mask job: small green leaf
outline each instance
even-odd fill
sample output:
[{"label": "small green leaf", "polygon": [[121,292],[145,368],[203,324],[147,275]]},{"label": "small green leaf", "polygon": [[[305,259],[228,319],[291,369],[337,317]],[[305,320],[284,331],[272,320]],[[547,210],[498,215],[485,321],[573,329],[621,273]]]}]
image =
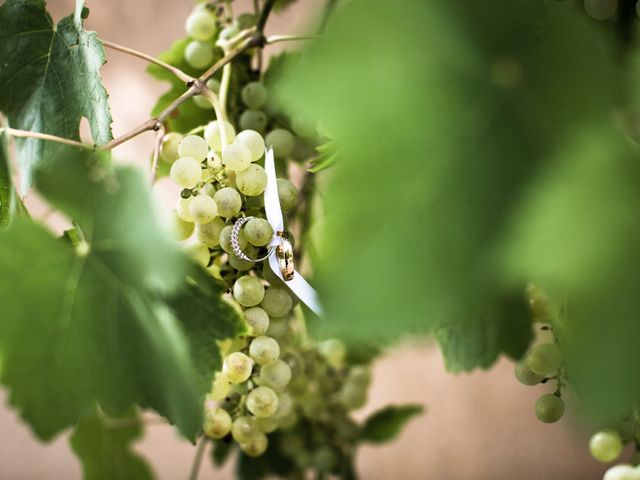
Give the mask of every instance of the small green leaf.
[{"label": "small green leaf", "polygon": [[374,443],[381,443],[393,440],[402,430],[409,420],[423,413],[424,409],[419,405],[405,405],[401,406],[389,406],[376,412],[368,417],[360,432],[360,441]]},{"label": "small green leaf", "polygon": [[102,413],[95,413],[81,418],[70,439],[71,446],[83,464],[83,476],[85,480],[149,480],[153,479],[153,473],[144,459],[131,450],[131,444],[142,436],[143,431],[141,421],[133,414],[127,418],[109,419]]},{"label": "small green leaf", "polygon": [[[108,105],[108,95],[102,84],[99,71],[105,60],[102,44],[94,32],[88,32],[83,29],[82,16],[83,7],[82,2],[77,2],[76,13],[63,19],[55,26],[43,0],[6,0],[0,7],[0,110],[7,115],[12,126],[19,129],[41,132],[79,141],[79,128],[82,117],[88,118],[95,143],[102,145],[111,140],[111,117]],[[60,145],[35,139],[16,139],[18,161],[20,165],[23,191],[30,187],[35,167],[56,156],[61,149]]]},{"label": "small green leaf", "polygon": [[319,154],[317,158],[312,161],[312,167],[308,169],[310,172],[315,173],[319,172],[328,168],[335,164],[338,154],[336,141],[331,140],[315,148]]},{"label": "small green leaf", "polygon": [[213,447],[211,450],[211,458],[215,466],[219,467],[225,464],[233,450],[234,442],[229,438],[225,440],[217,440],[213,441]]}]

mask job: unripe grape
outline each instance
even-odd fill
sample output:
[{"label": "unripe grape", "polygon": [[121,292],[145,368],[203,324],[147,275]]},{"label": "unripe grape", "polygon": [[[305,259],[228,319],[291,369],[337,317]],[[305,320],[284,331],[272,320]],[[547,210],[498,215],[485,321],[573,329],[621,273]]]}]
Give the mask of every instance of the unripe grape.
[{"label": "unripe grape", "polygon": [[217,372],[213,381],[211,390],[207,396],[213,400],[218,401],[222,400],[228,396],[231,389],[231,385],[228,380],[227,377],[220,372]]},{"label": "unripe grape", "polygon": [[240,416],[233,421],[231,431],[234,440],[239,443],[248,442],[257,435],[262,434],[262,433],[259,429],[256,418],[248,416]]},{"label": "unripe grape", "polygon": [[270,319],[270,323],[267,332],[269,336],[281,338],[287,334],[289,329],[289,320],[285,318],[273,318],[275,319]]},{"label": "unripe grape", "polygon": [[187,35],[196,40],[203,41],[211,40],[215,34],[217,29],[215,17],[211,13],[206,10],[198,10],[190,14],[185,21],[185,28]]},{"label": "unripe grape", "polygon": [[546,343],[539,343],[532,348],[527,358],[527,364],[533,372],[539,375],[549,376],[554,375],[562,364],[562,354],[558,348],[554,343],[544,342]]},{"label": "unripe grape", "polygon": [[168,229],[171,235],[175,240],[180,241],[185,240],[191,236],[194,230],[194,223],[186,221],[179,216],[176,210],[170,212],[168,220]]},{"label": "unripe grape", "polygon": [[277,360],[280,354],[280,348],[278,342],[273,338],[266,336],[259,336],[252,341],[249,347],[249,353],[251,357],[258,365],[265,366]]},{"label": "unripe grape", "polygon": [[278,396],[271,388],[264,386],[259,386],[250,392],[247,397],[246,404],[249,411],[257,417],[270,417],[276,412],[278,405]]},{"label": "unripe grape", "polygon": [[615,15],[618,5],[618,0],[584,0],[584,6],[587,13],[590,17],[596,20],[607,20],[611,18]]},{"label": "unripe grape", "polygon": [[210,253],[208,248],[204,245],[198,242],[191,242],[182,248],[188,256],[192,258],[195,262],[203,267],[207,266],[210,260]]},{"label": "unripe grape", "polygon": [[273,147],[274,155],[278,158],[284,158],[289,156],[292,152],[295,146],[295,138],[288,130],[282,129],[275,129],[268,133],[265,138],[266,147]]},{"label": "unripe grape", "polygon": [[253,360],[246,355],[240,352],[234,352],[225,358],[223,365],[223,374],[231,384],[237,384],[245,382],[250,377],[253,367]]},{"label": "unripe grape", "polygon": [[222,160],[224,165],[231,170],[236,172],[240,172],[248,168],[251,163],[251,154],[249,149],[245,145],[235,142],[225,148],[222,154]]},{"label": "unripe grape", "polygon": [[215,201],[207,195],[201,194],[193,198],[193,199],[189,206],[189,211],[191,215],[198,224],[203,225],[212,222],[217,215],[217,206]]},{"label": "unripe grape", "polygon": [[260,432],[246,442],[240,443],[239,446],[243,453],[251,457],[257,457],[262,455],[267,450],[268,446],[268,441],[267,437],[264,433]]},{"label": "unripe grape", "polygon": [[638,480],[640,477],[637,470],[630,465],[622,464],[620,465],[616,465],[608,469],[603,476],[603,480]]},{"label": "unripe grape", "polygon": [[200,162],[191,157],[181,157],[171,165],[170,176],[177,185],[184,188],[192,188],[202,179],[202,168]]},{"label": "unripe grape", "polygon": [[371,373],[370,369],[366,366],[360,365],[351,367],[349,371],[347,381],[352,384],[360,387],[365,390],[367,389],[371,382]]},{"label": "unripe grape", "polygon": [[178,151],[181,157],[190,157],[195,159],[200,162],[204,160],[208,153],[208,146],[205,140],[201,137],[197,135],[190,135],[183,137],[179,144]]},{"label": "unripe grape", "polygon": [[[206,110],[213,110],[213,105],[206,95],[197,95],[193,97],[194,103],[200,108]],[[209,89],[215,93],[218,93],[220,88],[220,82],[216,79],[212,78],[207,81],[206,85]]]},{"label": "unripe grape", "polygon": [[259,218],[253,218],[245,224],[244,231],[244,236],[249,243],[255,246],[265,246],[271,242],[274,233],[272,227],[266,220]]},{"label": "unripe grape", "polygon": [[210,248],[218,246],[219,244],[220,233],[225,227],[224,221],[220,217],[216,217],[211,222],[204,224],[198,224],[196,230],[196,236],[200,242]]},{"label": "unripe grape", "polygon": [[268,94],[266,89],[261,82],[252,82],[244,86],[242,90],[241,95],[243,101],[248,108],[253,109],[258,109],[266,105],[268,98]]},{"label": "unripe grape", "polygon": [[527,364],[526,361],[521,361],[516,364],[514,369],[514,373],[519,382],[525,385],[530,386],[537,385],[544,379],[544,375],[539,375],[532,371]]},{"label": "unripe grape", "polygon": [[217,206],[218,214],[222,217],[229,218],[238,214],[242,207],[242,200],[238,192],[234,189],[230,187],[224,187],[216,192],[214,195],[214,199]]},{"label": "unripe grape", "polygon": [[292,209],[296,206],[299,194],[298,190],[292,182],[287,179],[277,178],[277,186],[280,204],[283,211],[287,211]]},{"label": "unripe grape", "polygon": [[333,448],[326,446],[322,446],[314,452],[312,462],[319,471],[324,472],[331,472],[335,470],[339,465],[340,458]]},{"label": "unripe grape", "polygon": [[215,409],[206,411],[204,416],[203,431],[209,437],[215,439],[219,439],[224,437],[230,432],[232,423],[231,417],[227,411],[221,408],[217,408]]},{"label": "unripe grape", "polygon": [[177,202],[176,207],[176,212],[181,219],[188,222],[194,222],[194,220],[190,213],[189,208],[193,197],[184,198],[180,197]]},{"label": "unripe grape", "polygon": [[595,459],[604,463],[607,463],[612,461],[619,457],[622,451],[623,447],[622,439],[617,431],[610,429],[606,429],[596,433],[591,437],[589,445],[590,451],[592,455]]},{"label": "unripe grape", "polygon": [[351,410],[355,410],[365,406],[367,399],[367,394],[366,389],[364,389],[359,386],[353,384],[347,383],[342,388],[339,393],[339,400],[346,409]]},{"label": "unripe grape", "polygon": [[236,184],[239,190],[244,194],[249,197],[261,195],[265,190],[267,183],[267,176],[266,172],[262,166],[255,164],[251,164],[248,168],[243,171],[237,173],[236,178]]},{"label": "unripe grape", "polygon": [[233,287],[233,296],[240,305],[244,307],[250,307],[257,306],[262,300],[264,296],[264,287],[260,279],[256,277],[246,275],[237,279]]},{"label": "unripe grape", "polygon": [[346,356],[346,346],[341,340],[335,339],[329,339],[320,343],[318,347],[319,351],[329,364],[336,368],[343,367]]},{"label": "unripe grape", "polygon": [[[253,262],[238,257],[233,253],[229,255],[228,260],[230,265],[235,269],[242,272],[247,271],[251,269],[255,266],[255,262]],[[251,258],[255,258],[257,255],[257,249],[249,244],[243,251]]]},{"label": "unripe grape", "polygon": [[[231,235],[233,227],[229,225],[224,227],[220,233],[220,237],[219,239],[221,248],[228,254],[233,254],[233,249],[231,243]],[[244,251],[247,246],[247,242],[243,232],[241,229],[238,236],[238,240],[240,248]]]},{"label": "unripe grape", "polygon": [[534,284],[528,284],[526,288],[526,293],[530,310],[534,321],[544,323],[549,322],[550,316],[550,311],[549,300],[546,294]]},{"label": "unripe grape", "polygon": [[274,418],[282,420],[290,415],[293,411],[293,399],[289,393],[285,392],[282,392],[278,394],[279,403],[278,401],[278,408],[274,414]]},{"label": "unripe grape", "polygon": [[276,287],[270,287],[265,293],[261,306],[267,313],[270,317],[277,318],[283,317],[289,313],[293,306],[293,300],[290,294],[284,289]]},{"label": "unripe grape", "polygon": [[265,113],[259,110],[245,110],[241,115],[239,119],[239,124],[242,129],[248,129],[256,131],[261,133],[265,130],[268,123],[268,119]]},{"label": "unripe grape", "polygon": [[[217,152],[221,152],[223,146],[220,129],[220,121],[216,120],[209,123],[205,129],[204,133],[204,137],[210,148]],[[234,140],[236,133],[234,127],[228,122],[222,121],[225,133],[225,137],[226,142],[224,146],[230,145]]]},{"label": "unripe grape", "polygon": [[316,136],[316,130],[315,125],[311,122],[307,121],[304,117],[297,115],[291,119],[291,127],[293,132],[300,137],[307,138],[307,139],[312,138]]},{"label": "unripe grape", "polygon": [[268,387],[278,392],[283,390],[290,382],[292,374],[291,369],[287,363],[281,360],[277,360],[268,364],[261,368],[260,373],[260,379],[263,385]]},{"label": "unripe grape", "polygon": [[164,135],[162,143],[160,149],[160,157],[166,162],[170,164],[176,161],[180,156],[178,151],[178,147],[180,142],[182,138],[182,135],[176,132],[171,132]]},{"label": "unripe grape", "polygon": [[535,414],[539,420],[545,423],[553,423],[559,420],[563,416],[565,408],[565,402],[559,397],[552,394],[545,394],[538,399],[535,405]]},{"label": "unripe grape", "polygon": [[234,142],[240,143],[246,146],[249,150],[251,154],[251,161],[254,162],[260,159],[263,155],[265,151],[265,142],[262,136],[256,131],[248,129],[240,132],[235,138]]},{"label": "unripe grape", "polygon": [[265,333],[268,329],[270,320],[268,315],[262,308],[258,307],[253,307],[245,310],[244,315],[245,319],[249,326],[249,334],[252,336],[259,336]]},{"label": "unripe grape", "polygon": [[238,24],[234,23],[223,28],[220,33],[218,37],[218,39],[224,42],[228,41],[234,37],[239,34],[239,29]]},{"label": "unripe grape", "polygon": [[202,69],[211,65],[214,59],[214,52],[212,47],[207,43],[199,41],[192,41],[185,47],[184,57],[187,64],[196,69]]},{"label": "unripe grape", "polygon": [[273,417],[260,417],[262,418],[257,418],[257,422],[259,427],[262,432],[267,433],[271,433],[278,429],[279,424],[279,420]]}]

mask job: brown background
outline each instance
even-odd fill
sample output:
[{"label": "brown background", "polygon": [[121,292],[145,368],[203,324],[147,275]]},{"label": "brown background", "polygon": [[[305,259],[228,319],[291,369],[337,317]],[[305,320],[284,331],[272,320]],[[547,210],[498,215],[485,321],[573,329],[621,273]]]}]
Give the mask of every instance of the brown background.
[{"label": "brown background", "polygon": [[[513,376],[511,363],[503,359],[492,371],[454,376],[446,374],[438,349],[429,345],[403,345],[376,362],[370,402],[358,417],[389,403],[418,402],[427,405],[428,413],[410,425],[396,442],[388,445],[362,448],[358,456],[358,468],[363,479],[376,480],[399,478],[406,480],[428,479],[523,480],[584,480],[601,478],[604,467],[590,458],[587,448],[588,436],[567,418],[554,425],[544,425],[535,419],[532,406],[539,395],[551,388],[542,386],[531,388],[520,385]],[[183,22],[193,4],[186,0],[90,0],[91,14],[87,25],[106,39],[155,55],[169,46],[172,40],[184,35]],[[0,479],[76,479],[81,477],[80,467],[68,448],[68,435],[63,435],[50,445],[41,445],[9,407],[0,407]],[[164,91],[165,86],[145,75],[145,62],[108,50],[108,62],[103,71],[114,117],[114,135],[121,134],[146,119],[156,98]],[[136,448],[150,460],[160,479],[187,479],[194,451],[192,446],[178,438],[170,426],[150,425],[145,438]],[[268,29],[270,33],[287,34],[304,32],[315,11],[322,7],[322,0],[300,0],[298,5],[273,21]],[[145,165],[153,145],[153,134],[147,134],[117,149],[115,153],[120,161]],[[57,19],[73,10],[73,0],[51,0],[48,5]],[[199,478],[232,479],[231,467],[215,472],[206,460]],[[247,10],[249,2],[237,1],[239,11]],[[28,203],[44,214],[34,198],[30,198]]]}]

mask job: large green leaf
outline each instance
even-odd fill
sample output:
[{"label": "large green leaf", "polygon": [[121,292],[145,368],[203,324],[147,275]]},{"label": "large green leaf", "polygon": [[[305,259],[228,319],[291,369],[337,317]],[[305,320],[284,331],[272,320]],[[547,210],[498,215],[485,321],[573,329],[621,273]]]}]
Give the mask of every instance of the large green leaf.
[{"label": "large green leaf", "polygon": [[153,478],[153,474],[145,461],[131,450],[131,443],[141,437],[143,431],[139,419],[134,416],[121,419],[111,419],[96,413],[82,417],[70,439],[71,446],[82,462],[85,480],[149,480]]},{"label": "large green leaf", "polygon": [[455,370],[490,365],[501,352],[520,357],[532,335],[524,305],[524,278],[516,285],[505,279],[496,255],[510,218],[519,215],[517,200],[567,136],[593,118],[608,119],[617,85],[607,43],[600,31],[560,3],[551,6],[547,16],[538,0],[500,0],[492,3],[409,0],[395,3],[392,9],[385,0],[353,0],[335,12],[323,38],[310,47],[283,77],[279,97],[297,113],[318,119],[340,146],[340,160],[326,173],[324,234],[316,264],[318,285],[326,305],[326,317],[317,327],[337,334],[385,342],[410,332],[438,332],[449,367]]},{"label": "large green leaf", "polygon": [[[96,34],[83,30],[83,16],[86,12],[82,1],[77,0],[75,13],[54,25],[43,0],[6,0],[0,7],[0,110],[7,115],[12,126],[19,129],[46,133],[72,139],[79,140],[79,127],[82,116],[88,119],[94,139],[97,144],[107,143],[111,138],[111,117],[108,105],[108,95],[101,82],[100,68],[105,62],[103,47]],[[40,163],[46,162],[57,154],[60,145],[35,139],[17,139],[17,152],[20,165],[23,190],[31,185],[34,168]]]},{"label": "large green leaf", "polygon": [[[234,318],[219,296],[211,299],[208,327],[185,333],[195,321],[184,317],[179,323],[162,298],[171,296],[179,303],[187,275],[198,275],[195,267],[173,245],[154,218],[150,195],[141,174],[131,168],[120,168],[113,172],[97,160],[69,150],[64,157],[53,161],[49,170],[38,170],[36,186],[55,207],[75,219],[86,239],[86,246],[74,250],[68,242],[54,239],[45,229],[33,223],[17,222],[6,232],[0,235],[0,296],[3,300],[3,314],[0,320],[0,348],[3,358],[2,380],[10,388],[10,399],[41,438],[47,439],[70,425],[97,400],[106,411],[116,413],[133,404],[154,408],[177,426],[185,436],[193,439],[201,426],[202,400],[208,386],[202,380],[203,371],[212,372],[219,354],[214,340],[230,333]],[[208,359],[200,351],[191,351],[188,337],[198,334],[210,347]],[[194,359],[207,362],[205,366],[195,365]]]}]

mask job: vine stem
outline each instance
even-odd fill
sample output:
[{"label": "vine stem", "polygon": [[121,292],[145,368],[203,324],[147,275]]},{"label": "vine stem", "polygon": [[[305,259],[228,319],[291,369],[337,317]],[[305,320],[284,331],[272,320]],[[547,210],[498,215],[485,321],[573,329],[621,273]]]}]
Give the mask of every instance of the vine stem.
[{"label": "vine stem", "polygon": [[150,182],[153,186],[157,178],[158,162],[160,150],[165,133],[165,129],[162,125],[158,130],[156,136],[156,141],[154,146],[154,150],[152,160],[151,172],[150,177]]},{"label": "vine stem", "polygon": [[276,43],[292,41],[299,41],[312,40],[322,38],[318,35],[274,35],[266,37],[265,43],[268,45],[271,45]]},{"label": "vine stem", "polygon": [[31,138],[49,141],[87,149],[95,149],[95,146],[87,144],[77,141],[44,133],[21,130],[8,127],[0,127],[0,133],[5,132],[10,136],[24,138]]},{"label": "vine stem", "polygon": [[190,474],[189,476],[189,480],[197,480],[207,443],[206,437],[202,436],[198,444],[192,465]]}]

